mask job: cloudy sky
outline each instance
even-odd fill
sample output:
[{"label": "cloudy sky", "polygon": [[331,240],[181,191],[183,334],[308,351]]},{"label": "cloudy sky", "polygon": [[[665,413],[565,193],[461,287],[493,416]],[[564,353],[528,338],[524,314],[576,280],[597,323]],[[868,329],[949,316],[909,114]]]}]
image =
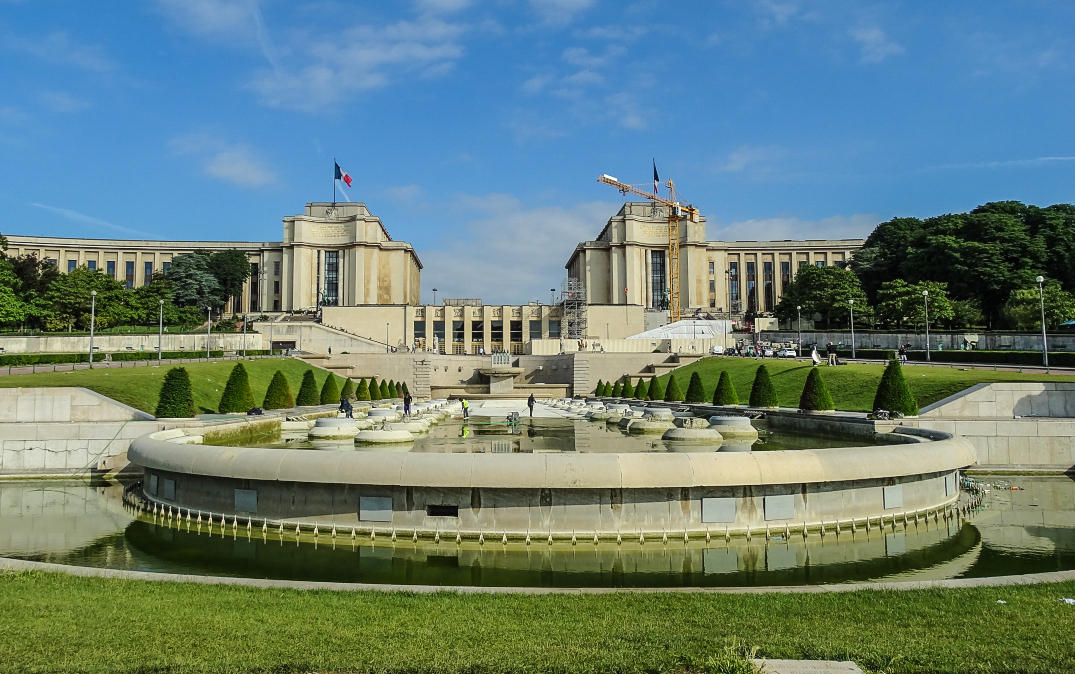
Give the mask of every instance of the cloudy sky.
[{"label": "cloudy sky", "polygon": [[967,210],[987,201],[1013,199],[1040,205],[1075,201],[1075,72],[1075,4],[1042,0],[932,3],[853,0],[712,0],[693,2],[566,0],[422,0],[402,2],[168,0],[120,2],[0,0],[0,233],[89,237],[280,240],[282,217],[301,212],[304,202],[331,200],[333,156],[355,179],[337,198],[365,202],[396,238],[413,242],[424,263],[423,292],[512,303],[544,298],[565,276],[563,265],[577,241],[593,238],[622,202],[617,192],[595,181],[604,172],[641,186],[651,181],[651,160],[707,218],[710,239],[859,237],[887,218]]}]

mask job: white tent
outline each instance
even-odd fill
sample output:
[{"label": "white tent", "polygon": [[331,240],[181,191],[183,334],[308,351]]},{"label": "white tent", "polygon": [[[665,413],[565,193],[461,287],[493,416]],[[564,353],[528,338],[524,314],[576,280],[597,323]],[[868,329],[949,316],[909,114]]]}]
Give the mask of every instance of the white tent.
[{"label": "white tent", "polygon": [[673,339],[696,339],[721,338],[731,331],[731,320],[706,320],[686,319],[673,323],[667,324],[651,330],[628,337],[627,339],[645,339],[650,340]]}]

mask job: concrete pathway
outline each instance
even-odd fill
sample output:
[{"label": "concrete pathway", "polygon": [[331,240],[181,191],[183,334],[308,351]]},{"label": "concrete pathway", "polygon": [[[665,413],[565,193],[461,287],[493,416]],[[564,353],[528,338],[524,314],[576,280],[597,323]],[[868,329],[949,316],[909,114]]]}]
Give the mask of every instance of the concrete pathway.
[{"label": "concrete pathway", "polygon": [[765,674],[820,674],[860,673],[864,672],[853,661],[822,661],[775,659],[765,659],[761,658],[750,661],[755,665]]}]

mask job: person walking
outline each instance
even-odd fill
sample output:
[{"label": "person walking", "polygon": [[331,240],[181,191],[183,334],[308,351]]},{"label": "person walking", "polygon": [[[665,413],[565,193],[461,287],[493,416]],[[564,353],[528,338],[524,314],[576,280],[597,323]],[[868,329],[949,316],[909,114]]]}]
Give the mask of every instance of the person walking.
[{"label": "person walking", "polygon": [[529,409],[530,416],[532,419],[534,410],[535,402],[535,397],[533,393],[528,396],[527,405]]},{"label": "person walking", "polygon": [[900,344],[898,350],[898,359],[901,365],[906,364],[907,362],[907,349],[905,344]]},{"label": "person walking", "polygon": [[837,351],[835,346],[833,342],[829,341],[826,346],[826,350],[828,361],[828,366],[835,366],[837,363]]},{"label": "person walking", "polygon": [[461,399],[461,403],[463,415],[463,419],[466,420],[469,418],[469,409],[470,405],[467,399],[465,397]]},{"label": "person walking", "polygon": [[411,409],[412,397],[409,392],[404,394],[403,402],[404,404],[404,416],[409,417],[411,413]]}]

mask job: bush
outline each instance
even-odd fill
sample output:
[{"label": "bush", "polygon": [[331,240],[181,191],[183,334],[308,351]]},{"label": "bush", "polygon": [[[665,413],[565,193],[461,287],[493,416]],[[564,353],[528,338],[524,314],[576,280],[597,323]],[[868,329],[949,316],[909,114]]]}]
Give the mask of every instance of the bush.
[{"label": "bush", "polygon": [[621,391],[621,396],[625,398],[635,398],[635,393],[634,388],[629,377],[625,376],[624,379],[623,387]]},{"label": "bush", "polygon": [[605,382],[603,395],[606,397],[611,397],[614,388],[611,382]]},{"label": "bush", "polygon": [[768,371],[765,365],[760,365],[757,369],[749,399],[749,405],[753,407],[778,407],[779,403]]},{"label": "bush", "polygon": [[335,375],[329,372],[323,385],[320,394],[320,403],[324,405],[338,403],[342,397],[341,392],[337,384]]},{"label": "bush", "polygon": [[696,403],[700,403],[705,402],[705,398],[701,378],[698,372],[694,371],[691,376],[685,398],[685,402]]},{"label": "bush", "polygon": [[648,386],[646,381],[644,378],[640,378],[639,384],[635,387],[635,398],[641,400],[646,400],[648,395]]},{"label": "bush", "polygon": [[612,389],[611,393],[611,397],[621,397],[622,395],[623,386],[621,381],[617,380]]},{"label": "bush", "polygon": [[670,374],[669,378],[669,382],[665,392],[664,399],[667,402],[680,402],[684,401],[684,395],[678,383],[674,374]]},{"label": "bush", "polygon": [[407,385],[406,382],[402,382],[400,386],[400,389],[401,395],[410,395],[410,393]]},{"label": "bush", "polygon": [[193,399],[192,387],[188,372],[182,367],[176,367],[170,369],[166,374],[162,383],[157,407],[155,413],[156,418],[185,418],[195,416],[196,412]]},{"label": "bush", "polygon": [[264,409],[287,409],[295,406],[295,401],[286,378],[280,370],[276,370],[267,390],[263,405]]},{"label": "bush", "polygon": [[712,401],[714,405],[738,405],[739,401],[738,396],[730,376],[727,371],[722,370],[714,394]]},{"label": "bush", "polygon": [[889,362],[884,371],[874,398],[873,411],[884,410],[892,412],[898,412],[905,416],[916,416],[920,413],[917,401],[908,386],[902,373],[902,369],[899,363],[894,359]]},{"label": "bush", "polygon": [[596,386],[594,390],[594,395],[599,396],[603,396],[604,386],[604,381],[599,379]]},{"label": "bush", "polygon": [[312,369],[307,369],[303,376],[299,392],[296,398],[295,402],[297,406],[312,406],[320,404],[320,396],[314,373]]},{"label": "bush", "polygon": [[370,378],[369,388],[369,392],[370,400],[374,400],[374,401],[382,399],[379,385],[375,377]]},{"label": "bush", "polygon": [[250,386],[248,375],[242,363],[237,363],[233,368],[227,381],[218,409],[220,413],[244,412],[255,407],[255,403]]},{"label": "bush", "polygon": [[392,398],[390,391],[387,380],[381,380],[379,387],[379,396],[381,400]]},{"label": "bush", "polygon": [[834,405],[832,399],[822,378],[819,369],[815,368],[811,368],[802,393],[799,404],[799,409],[816,411],[825,410],[834,410]]},{"label": "bush", "polygon": [[392,398],[396,398],[400,397],[397,383],[393,379],[389,383],[389,396]]},{"label": "bush", "polygon": [[345,383],[340,392],[341,397],[349,400],[355,398],[355,386],[353,380],[349,377],[345,379]]},{"label": "bush", "polygon": [[656,377],[651,377],[647,394],[647,400],[664,400],[665,390],[660,380]]},{"label": "bush", "polygon": [[371,400],[370,389],[365,378],[361,378],[355,392],[355,397],[356,401],[367,401]]}]

